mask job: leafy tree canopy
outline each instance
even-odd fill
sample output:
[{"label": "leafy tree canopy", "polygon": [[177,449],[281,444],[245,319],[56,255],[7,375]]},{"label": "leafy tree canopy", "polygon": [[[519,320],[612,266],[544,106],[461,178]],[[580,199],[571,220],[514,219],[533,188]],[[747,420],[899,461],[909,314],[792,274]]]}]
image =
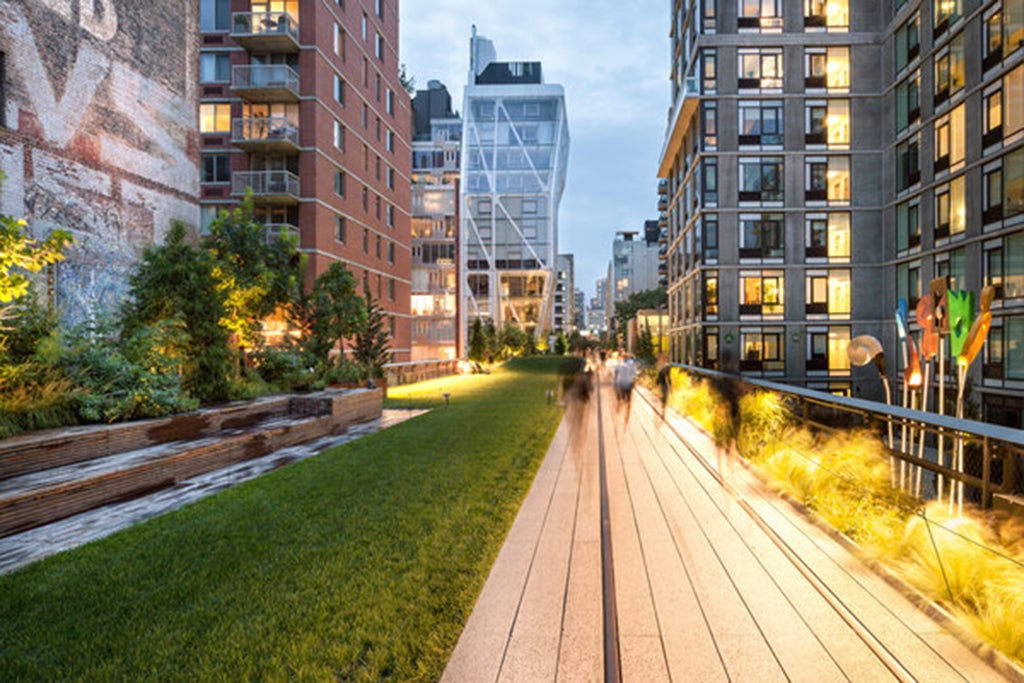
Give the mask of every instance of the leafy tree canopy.
[{"label": "leafy tree canopy", "polygon": [[615,302],[615,313],[614,317],[619,330],[623,330],[630,319],[634,317],[639,310],[646,309],[657,309],[667,305],[667,291],[661,287],[660,288],[631,293],[625,301]]}]

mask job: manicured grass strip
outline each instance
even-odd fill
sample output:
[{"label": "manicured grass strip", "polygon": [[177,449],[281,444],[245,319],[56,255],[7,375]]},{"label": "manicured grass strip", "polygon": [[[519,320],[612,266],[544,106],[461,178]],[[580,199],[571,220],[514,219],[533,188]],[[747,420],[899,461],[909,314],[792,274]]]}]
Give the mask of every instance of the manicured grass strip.
[{"label": "manicured grass strip", "polygon": [[558,359],[535,359],[512,364],[489,375],[442,380],[452,402],[446,409],[436,382],[392,389],[389,404],[432,405],[435,411],[239,486],[96,543],[48,559],[0,579],[0,680],[102,680],[429,681],[438,679],[558,424],[562,410],[546,403],[544,392],[554,386]]}]

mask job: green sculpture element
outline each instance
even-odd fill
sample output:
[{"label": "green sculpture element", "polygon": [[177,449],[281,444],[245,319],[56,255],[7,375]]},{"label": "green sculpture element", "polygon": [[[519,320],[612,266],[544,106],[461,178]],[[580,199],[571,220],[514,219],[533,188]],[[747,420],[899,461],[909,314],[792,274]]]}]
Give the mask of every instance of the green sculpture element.
[{"label": "green sculpture element", "polygon": [[956,357],[961,353],[975,318],[975,295],[973,291],[951,291],[947,292],[949,313],[950,345],[952,356]]}]

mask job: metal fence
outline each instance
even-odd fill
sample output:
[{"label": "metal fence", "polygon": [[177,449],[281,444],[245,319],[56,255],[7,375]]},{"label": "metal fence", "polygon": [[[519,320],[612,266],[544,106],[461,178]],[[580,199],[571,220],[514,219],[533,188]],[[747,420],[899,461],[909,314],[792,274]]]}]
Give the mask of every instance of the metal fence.
[{"label": "metal fence", "polygon": [[[805,425],[817,430],[833,430],[851,427],[864,427],[877,430],[896,469],[913,481],[910,492],[926,500],[934,499],[943,491],[959,488],[963,498],[985,508],[991,508],[996,495],[1012,496],[1024,492],[1024,481],[1021,476],[1021,460],[1024,455],[1024,430],[1016,429],[859,399],[834,395],[804,388],[733,375],[694,366],[676,365],[682,371],[699,377],[734,379],[747,386],[777,392],[789,400],[795,417]],[[954,466],[958,458],[961,466]]]}]

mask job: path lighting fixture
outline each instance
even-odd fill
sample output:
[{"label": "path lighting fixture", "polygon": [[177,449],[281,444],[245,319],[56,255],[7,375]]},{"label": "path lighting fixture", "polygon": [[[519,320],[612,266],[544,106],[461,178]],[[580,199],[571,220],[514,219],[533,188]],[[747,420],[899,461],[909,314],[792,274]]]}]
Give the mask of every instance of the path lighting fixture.
[{"label": "path lighting fixture", "polygon": [[442,396],[444,400],[447,409],[450,404],[451,392],[443,392]]},{"label": "path lighting fixture", "polygon": [[[847,347],[847,351],[851,364],[862,368],[873,361],[884,387],[887,405],[891,405],[891,393],[889,384],[886,374],[885,358],[882,346],[878,339],[870,335],[860,335],[850,340]],[[893,447],[893,435],[891,422],[888,422],[888,444],[890,451]]]}]

